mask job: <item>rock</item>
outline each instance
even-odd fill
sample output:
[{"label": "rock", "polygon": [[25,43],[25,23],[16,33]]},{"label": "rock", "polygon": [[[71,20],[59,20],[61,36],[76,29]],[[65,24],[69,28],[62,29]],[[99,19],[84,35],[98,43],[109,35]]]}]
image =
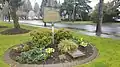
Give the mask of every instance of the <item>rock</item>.
[{"label": "rock", "polygon": [[92,55],[94,53],[88,53]]},{"label": "rock", "polygon": [[65,60],[65,64],[66,63],[69,61]]},{"label": "rock", "polygon": [[79,50],[77,50],[73,52],[67,52],[74,58],[80,57],[86,55],[84,53]]},{"label": "rock", "polygon": [[63,54],[64,55],[59,55],[59,59],[61,60],[65,60],[66,58],[67,57]]}]

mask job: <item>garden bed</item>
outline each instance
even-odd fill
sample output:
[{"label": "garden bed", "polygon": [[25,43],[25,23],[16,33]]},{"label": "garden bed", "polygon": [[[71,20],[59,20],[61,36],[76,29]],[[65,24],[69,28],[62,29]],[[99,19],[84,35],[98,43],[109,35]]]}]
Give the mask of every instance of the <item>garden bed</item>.
[{"label": "garden bed", "polygon": [[9,28],[6,26],[0,26],[0,28]]},{"label": "garden bed", "polygon": [[[43,63],[37,64],[21,64],[15,61],[15,59],[14,59],[16,55],[14,57],[12,51],[11,53],[13,47],[17,47],[15,46],[14,46],[7,50],[4,55],[4,60],[6,63],[12,65],[10,66],[23,67],[32,67],[30,66],[34,67],[37,66],[42,67],[46,66],[44,67],[57,67],[55,66],[60,67],[72,67],[73,66],[82,64],[87,63],[95,59],[98,55],[98,51],[95,47],[91,45],[93,53],[88,56],[84,57],[85,58],[81,57],[74,59],[70,56],[68,54],[67,58],[70,59],[68,57],[72,58],[72,61],[64,62],[66,61],[56,61],[56,64],[55,61],[51,60],[52,58],[46,61],[48,63],[44,63],[44,60]],[[50,63],[53,62],[55,63]],[[13,57],[11,57],[12,55]],[[91,49],[90,48],[90,50],[91,50]],[[91,53],[91,52],[90,51],[90,53]]]},{"label": "garden bed", "polygon": [[8,29],[4,31],[0,32],[0,34],[5,35],[13,35],[18,34],[22,34],[30,32],[30,30],[19,28],[21,29],[12,28],[10,29]]},{"label": "garden bed", "polygon": [[[53,64],[60,63],[71,62],[75,60],[79,60],[80,61],[85,59],[89,57],[93,54],[94,51],[92,45],[87,46],[86,48],[82,47],[79,47],[79,50],[83,52],[85,55],[81,57],[75,58],[74,58],[68,54],[65,54],[66,59],[62,60],[59,59],[59,57],[61,54],[57,48],[53,48],[56,50],[52,55],[54,57],[50,57],[46,60],[43,60],[43,61],[36,63],[39,64]],[[11,49],[9,55],[12,60],[16,61],[16,57],[20,55],[20,52],[16,52],[16,51],[12,49],[12,51]],[[19,44],[18,46],[20,46]],[[33,64],[35,64],[34,62]],[[16,47],[16,46],[15,45],[15,47]],[[13,46],[13,48],[14,48],[14,47]]]}]

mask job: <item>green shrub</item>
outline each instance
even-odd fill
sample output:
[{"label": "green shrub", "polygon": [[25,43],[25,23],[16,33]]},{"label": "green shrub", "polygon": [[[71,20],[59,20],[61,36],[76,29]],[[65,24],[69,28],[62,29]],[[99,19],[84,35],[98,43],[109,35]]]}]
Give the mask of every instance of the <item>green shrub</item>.
[{"label": "green shrub", "polygon": [[34,31],[29,35],[32,36],[32,42],[34,46],[40,48],[44,48],[49,45],[51,44],[52,40],[51,35],[51,31],[50,30],[44,31],[39,31],[41,30],[37,31]]},{"label": "green shrub", "polygon": [[61,53],[71,52],[76,50],[77,48],[78,50],[78,45],[74,42],[71,40],[70,40],[64,39],[66,40],[62,40],[58,45],[58,49],[62,52]]},{"label": "green shrub", "polygon": [[72,38],[72,34],[71,31],[63,29],[58,30],[55,34],[55,40],[58,44],[61,40],[67,39],[71,39]]},{"label": "green shrub", "polygon": [[[20,55],[20,56],[17,57],[16,60],[17,61],[21,63],[29,63],[27,64],[35,63],[39,63],[43,60],[46,60],[49,56],[50,58],[50,55],[52,52],[47,53],[45,50],[37,48],[35,48],[26,52],[22,52]],[[53,50],[54,50],[54,49],[53,48]]]},{"label": "green shrub", "polygon": [[80,46],[81,46],[85,47],[89,45],[90,44],[86,41],[82,39],[84,38],[79,38],[75,37],[74,36],[73,41],[79,45]]},{"label": "green shrub", "polygon": [[25,44],[24,43],[22,50],[23,52],[26,51],[30,50],[31,48],[29,45]]}]

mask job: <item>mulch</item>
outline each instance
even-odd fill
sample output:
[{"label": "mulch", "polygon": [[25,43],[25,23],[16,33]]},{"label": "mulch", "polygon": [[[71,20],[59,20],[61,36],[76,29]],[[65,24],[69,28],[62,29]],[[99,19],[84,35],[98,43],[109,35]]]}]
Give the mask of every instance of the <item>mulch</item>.
[{"label": "mulch", "polygon": [[1,32],[0,33],[0,34],[5,35],[13,35],[18,34],[22,34],[30,32],[31,31],[26,29],[20,28],[21,29],[12,28],[10,29],[5,30]]},{"label": "mulch", "polygon": [[6,26],[0,26],[0,28],[9,28]]}]

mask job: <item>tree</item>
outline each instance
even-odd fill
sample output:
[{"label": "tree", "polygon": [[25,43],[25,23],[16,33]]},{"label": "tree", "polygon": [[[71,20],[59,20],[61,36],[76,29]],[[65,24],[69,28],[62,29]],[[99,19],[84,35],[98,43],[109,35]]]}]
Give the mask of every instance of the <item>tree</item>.
[{"label": "tree", "polygon": [[64,2],[64,4],[63,2],[60,8],[60,12],[61,16],[64,15],[64,16],[68,15],[68,20],[72,20],[72,16],[74,7],[74,4],[72,2],[74,1],[70,0],[72,1],[66,0]]},{"label": "tree", "polygon": [[3,6],[2,13],[5,18],[5,21],[7,16],[8,16],[9,10],[9,6],[7,1],[5,1],[4,8]]},{"label": "tree", "polygon": [[28,16],[29,18],[30,16],[32,20],[33,19],[35,15],[35,13],[33,10],[29,11]]},{"label": "tree", "polygon": [[[44,16],[44,8],[46,5],[47,0],[42,0],[41,9],[41,14],[40,14],[43,19]],[[44,23],[45,28],[47,26],[46,23],[46,22],[43,21]]]},{"label": "tree", "polygon": [[32,7],[30,0],[24,0],[24,4],[18,9],[17,13],[19,13],[18,16],[24,19],[27,19],[29,11],[33,10]]},{"label": "tree", "polygon": [[21,0],[10,0],[9,3],[11,15],[13,20],[14,26],[14,28],[19,29],[20,27],[18,20],[18,15],[17,17],[16,13],[18,9],[18,6],[19,8],[22,4],[23,6],[23,1]]},{"label": "tree", "polygon": [[[108,22],[113,22],[114,21],[113,17],[117,17],[120,13],[120,11],[118,9],[119,5],[115,4],[112,0],[112,2],[104,3],[103,6],[103,23]],[[91,18],[93,21],[93,22],[97,23],[98,21],[98,16],[97,18],[98,14],[98,8],[99,4],[98,3],[95,7],[95,9],[91,14]],[[120,2],[116,2],[119,3],[120,3]]]},{"label": "tree", "polygon": [[[69,15],[69,20],[73,19],[74,20],[82,18],[83,18],[87,17],[84,15],[88,15],[88,14],[90,10],[91,9],[92,9],[88,4],[88,3],[92,2],[88,0],[65,0],[64,3],[63,2],[60,10],[61,14],[65,11],[67,11],[65,15]],[[77,18],[77,16],[78,16],[78,17]]]},{"label": "tree", "polygon": [[114,0],[111,2],[105,3],[103,9],[104,9],[103,12],[104,18],[103,16],[103,21],[106,22],[113,22],[114,21],[113,17],[117,17],[120,13],[120,12],[118,8],[119,8],[120,2],[119,0]]},{"label": "tree", "polygon": [[[110,22],[114,21],[113,17],[117,17],[120,13],[119,9],[118,9],[120,5],[120,1],[118,0],[113,0],[112,2],[104,3],[102,2],[105,0],[100,0],[100,3],[96,5],[95,10],[92,12],[91,17],[93,21],[93,22],[97,23],[96,30],[96,35],[100,36],[102,32],[101,28],[102,24],[102,23],[106,22]],[[99,8],[98,9],[98,7],[99,7]]]},{"label": "tree", "polygon": [[0,0],[0,3],[2,3],[2,0]]},{"label": "tree", "polygon": [[78,0],[77,1],[75,0],[75,1],[79,3],[76,3],[75,12],[75,17],[74,15],[76,21],[77,17],[76,16],[77,15],[77,13],[80,18],[80,20],[87,20],[88,19],[88,15],[91,9],[93,9],[87,4],[91,2],[92,1],[87,0],[80,0],[82,1]]},{"label": "tree", "polygon": [[100,0],[99,4],[99,8],[98,10],[99,16],[98,14],[99,18],[98,16],[98,22],[96,28],[96,35],[99,36],[100,36],[102,32],[101,28],[103,20],[103,6],[104,0]]},{"label": "tree", "polygon": [[4,21],[4,15],[6,18],[7,16],[10,22],[10,14],[9,10],[10,10],[8,5],[9,1],[10,0],[0,0],[0,2],[2,5],[1,9],[2,11],[1,17]]},{"label": "tree", "polygon": [[36,1],[34,8],[34,12],[36,13],[40,10],[39,5]]},{"label": "tree", "polygon": [[31,9],[32,11],[32,6],[30,0],[25,0],[27,1],[23,4],[22,8],[23,12],[27,12],[28,13]]}]

